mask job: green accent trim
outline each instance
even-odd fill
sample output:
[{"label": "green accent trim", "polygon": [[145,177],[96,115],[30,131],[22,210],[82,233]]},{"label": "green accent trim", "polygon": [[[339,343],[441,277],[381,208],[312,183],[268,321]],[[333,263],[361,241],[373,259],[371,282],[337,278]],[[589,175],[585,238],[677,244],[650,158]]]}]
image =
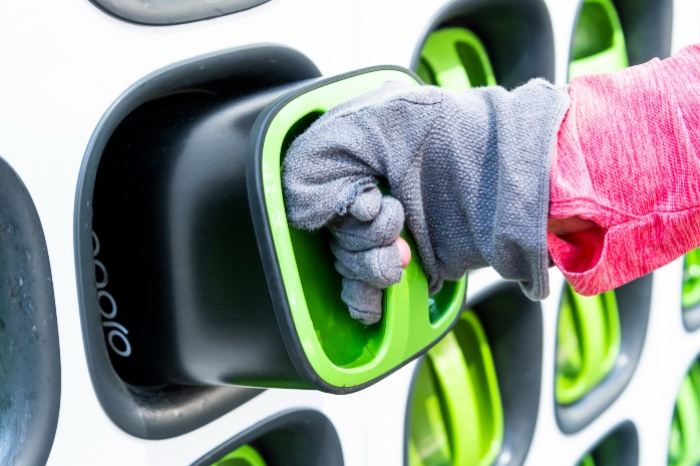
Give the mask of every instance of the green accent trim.
[{"label": "green accent trim", "polygon": [[408,449],[410,466],[472,465],[489,466],[494,462],[502,448],[504,435],[503,409],[492,354],[485,334],[477,315],[471,311],[466,311],[453,331],[432,349],[428,353],[416,376],[411,404],[411,418]]},{"label": "green accent trim", "polygon": [[466,277],[445,287],[433,299],[444,306],[431,318],[429,311],[428,283],[412,241],[408,238],[414,253],[400,283],[387,289],[384,298],[384,316],[381,323],[367,327],[349,317],[347,306],[341,301],[341,278],[334,268],[334,259],[328,246],[326,232],[308,232],[294,229],[288,225],[282,196],[280,166],[285,143],[304,130],[315,117],[331,108],[378,87],[388,80],[398,80],[417,86],[418,82],[407,72],[386,69],[366,72],[328,83],[298,95],[283,106],[271,121],[264,140],[262,167],[265,201],[271,232],[292,317],[303,351],[316,374],[328,384],[339,387],[352,387],[366,383],[387,373],[430,346],[449,329],[459,314],[466,289]]},{"label": "green accent trim", "polygon": [[557,366],[555,391],[557,402],[564,404],[570,404],[580,399],[610,373],[620,352],[621,336],[619,314],[614,291],[591,297],[585,297],[576,293],[567,284],[562,297],[558,326]]},{"label": "green accent trim", "polygon": [[682,290],[682,307],[685,309],[691,309],[700,305],[700,249],[696,249],[686,254],[684,261],[684,268]]},{"label": "green accent trim", "polygon": [[459,28],[448,28],[436,31],[430,34],[422,50],[417,70],[417,74],[427,83],[441,86],[456,92],[462,92],[472,87],[496,84],[496,79],[488,55],[483,44],[476,35],[467,29]]},{"label": "green accent trim", "polygon": [[596,466],[593,456],[591,454],[587,454],[583,459],[579,465],[580,466]]},{"label": "green accent trim", "polygon": [[572,45],[572,58],[569,68],[569,79],[586,74],[608,72],[618,70],[628,66],[628,60],[624,35],[617,13],[613,4],[610,0],[584,0],[578,19]]},{"label": "green accent trim", "polygon": [[695,362],[682,382],[677,399],[671,429],[669,444],[668,465],[673,466],[697,466],[700,462],[700,444],[698,440],[700,436],[700,363]]},{"label": "green accent trim", "polygon": [[254,448],[249,445],[243,445],[211,465],[213,466],[266,466],[266,463],[262,457]]}]

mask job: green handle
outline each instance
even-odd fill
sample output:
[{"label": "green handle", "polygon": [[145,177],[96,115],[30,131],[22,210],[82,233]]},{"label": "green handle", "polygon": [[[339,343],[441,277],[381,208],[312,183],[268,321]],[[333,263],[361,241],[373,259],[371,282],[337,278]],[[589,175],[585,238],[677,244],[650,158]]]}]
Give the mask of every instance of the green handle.
[{"label": "green handle", "polygon": [[477,36],[467,29],[459,28],[448,28],[436,31],[430,34],[421,52],[421,60],[417,72],[425,82],[441,86],[456,92],[463,92],[474,86],[495,85],[496,81],[489,58],[484,46]]},{"label": "green handle", "polygon": [[384,317],[381,323],[367,327],[349,317],[347,306],[341,301],[341,278],[334,268],[334,260],[323,232],[313,233],[297,230],[288,225],[282,194],[280,166],[286,143],[306,127],[316,117],[329,109],[377,88],[387,81],[394,80],[417,86],[421,84],[409,73],[398,69],[380,69],[361,72],[307,87],[287,96],[280,102],[265,131],[262,150],[262,174],[265,202],[270,229],[295,331],[305,356],[317,376],[333,387],[352,387],[366,383],[393,370],[431,345],[448,330],[458,317],[466,288],[466,276],[457,282],[450,282],[436,298],[441,304],[440,312],[430,316],[428,284],[417,253],[405,271],[401,282],[385,291]]},{"label": "green handle", "polygon": [[608,72],[628,67],[628,61],[624,35],[620,21],[614,6],[610,0],[585,0],[581,8],[573,42],[572,53],[573,58],[569,66],[569,79],[586,74]]},{"label": "green handle", "polygon": [[619,315],[614,291],[591,297],[580,296],[567,286],[563,295],[558,330],[558,338],[559,342],[557,358],[558,366],[556,381],[556,397],[558,402],[564,404],[573,403],[585,395],[611,371],[619,354],[621,337]]},{"label": "green handle", "polygon": [[252,447],[249,445],[244,445],[225,456],[211,465],[214,466],[267,466],[261,455]]},{"label": "green handle", "polygon": [[584,457],[579,466],[596,466],[595,463],[595,461],[592,455],[590,454],[589,454]]}]

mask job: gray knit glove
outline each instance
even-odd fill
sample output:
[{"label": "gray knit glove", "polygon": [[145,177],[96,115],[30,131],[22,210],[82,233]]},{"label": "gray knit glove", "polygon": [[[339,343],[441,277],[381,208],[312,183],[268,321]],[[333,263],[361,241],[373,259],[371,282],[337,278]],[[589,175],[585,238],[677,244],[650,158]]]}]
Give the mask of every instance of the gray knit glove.
[{"label": "gray knit glove", "polygon": [[[445,279],[458,280],[466,271],[492,265],[504,278],[518,281],[528,298],[541,300],[549,294],[546,231],[548,213],[550,160],[558,130],[569,101],[565,88],[553,86],[542,80],[533,80],[511,92],[499,87],[476,88],[459,95],[433,86],[414,87],[394,81],[385,84],[380,88],[328,111],[291,145],[283,165],[283,185],[288,218],[293,226],[311,231],[328,225],[335,239],[331,247],[337,259],[336,268],[344,276],[342,297],[354,318],[368,324],[381,320],[382,289],[401,280],[401,264],[396,239],[405,222],[414,238],[433,294],[439,290]],[[391,196],[382,196],[376,185],[379,179],[387,183]]]}]

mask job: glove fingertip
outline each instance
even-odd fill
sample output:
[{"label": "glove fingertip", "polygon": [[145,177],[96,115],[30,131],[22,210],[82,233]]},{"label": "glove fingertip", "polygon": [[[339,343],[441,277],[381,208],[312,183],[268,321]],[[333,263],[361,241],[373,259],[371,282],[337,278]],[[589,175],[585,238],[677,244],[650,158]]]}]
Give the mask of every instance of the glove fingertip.
[{"label": "glove fingertip", "polygon": [[341,298],[349,307],[350,316],[366,325],[370,325],[379,322],[382,316],[382,291],[363,282],[356,280],[345,278],[342,281],[342,289]]},{"label": "glove fingertip", "polygon": [[382,193],[375,187],[373,187],[359,194],[349,209],[349,213],[358,220],[362,222],[368,222],[376,218],[381,208],[382,202]]}]

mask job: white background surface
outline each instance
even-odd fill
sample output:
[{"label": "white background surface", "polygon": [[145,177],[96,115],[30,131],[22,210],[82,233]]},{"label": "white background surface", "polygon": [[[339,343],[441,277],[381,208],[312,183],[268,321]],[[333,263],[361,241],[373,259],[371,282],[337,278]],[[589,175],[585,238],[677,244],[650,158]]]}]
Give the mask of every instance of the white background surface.
[{"label": "white background surface", "polygon": [[[20,175],[35,201],[47,240],[54,282],[61,348],[62,377],[60,418],[49,465],[186,465],[244,429],[274,413],[293,407],[313,407],[329,416],[339,432],[347,466],[400,466],[403,461],[404,415],[412,364],[361,394],[341,397],[298,391],[268,391],[230,413],[189,434],[163,441],[138,440],[113,425],[98,403],[89,376],[82,339],[76,289],[73,240],[73,214],[76,185],[84,151],[94,128],[109,105],[131,84],[160,67],[207,52],[262,42],[281,43],[305,53],[327,76],[379,63],[408,66],[421,35],[445,1],[362,0],[356,1],[273,0],[252,10],[183,26],[153,27],[131,25],[106,15],[85,0],[24,0],[0,2],[0,153]],[[677,389],[692,359],[700,352],[700,332],[689,334],[683,328],[680,311],[681,262],[673,263],[655,274],[652,310],[642,359],[627,389],[608,410],[581,433],[569,436],[559,432],[554,416],[552,375],[558,295],[544,303],[545,345],[539,418],[527,465],[571,465],[619,421],[631,419],[639,430],[642,466],[666,465],[668,434]],[[558,83],[564,83],[571,37],[578,0],[548,0],[555,36]],[[700,40],[700,1],[676,0],[673,50]],[[490,271],[476,273],[470,280],[470,293],[491,285],[496,279]],[[561,277],[553,272],[552,290],[560,290]]]}]

